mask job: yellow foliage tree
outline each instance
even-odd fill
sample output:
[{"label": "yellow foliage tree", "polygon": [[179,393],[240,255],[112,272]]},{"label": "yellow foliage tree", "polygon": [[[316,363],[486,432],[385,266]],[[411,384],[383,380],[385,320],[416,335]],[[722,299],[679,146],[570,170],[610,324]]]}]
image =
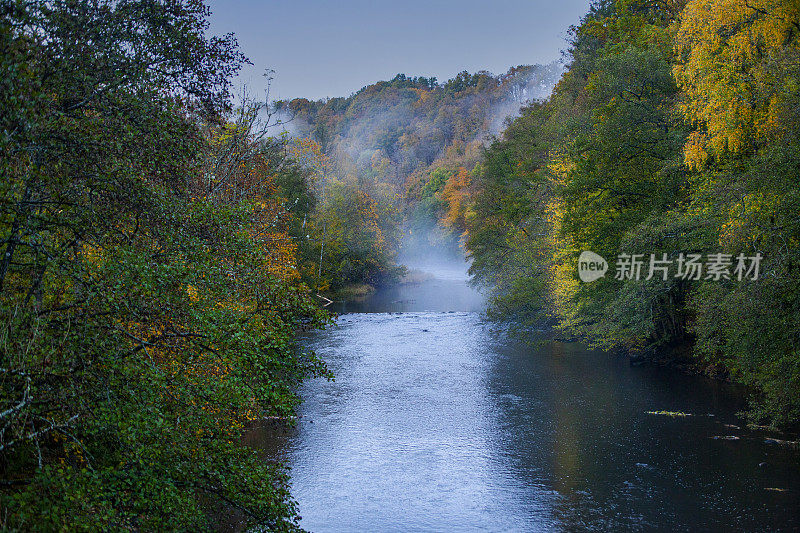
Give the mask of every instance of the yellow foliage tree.
[{"label": "yellow foliage tree", "polygon": [[690,136],[684,151],[687,163],[695,168],[700,166],[710,157],[718,158],[726,153],[745,153],[760,143],[768,142],[779,130],[785,101],[798,91],[796,79],[785,75],[785,65],[795,63],[800,55],[800,3],[788,0],[691,0],[684,10],[675,41],[678,60],[673,72],[686,94],[681,108],[687,119],[703,129]]},{"label": "yellow foliage tree", "polygon": [[470,210],[469,206],[471,201],[470,188],[472,182],[470,172],[463,167],[460,167],[457,173],[451,176],[447,181],[440,195],[440,199],[445,202],[447,209],[446,213],[442,221],[445,226],[451,229],[466,232],[467,224],[467,220],[469,216]]}]

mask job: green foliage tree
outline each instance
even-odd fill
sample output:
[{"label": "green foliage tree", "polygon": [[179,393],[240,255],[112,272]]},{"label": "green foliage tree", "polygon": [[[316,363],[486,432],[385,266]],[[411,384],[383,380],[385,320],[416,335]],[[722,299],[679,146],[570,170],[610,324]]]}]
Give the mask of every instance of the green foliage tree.
[{"label": "green foliage tree", "polygon": [[[784,425],[796,423],[800,414],[800,358],[796,344],[798,331],[797,214],[798,131],[797,6],[785,1],[696,0],[669,2],[617,0],[597,2],[573,33],[570,65],[548,102],[528,108],[483,155],[484,171],[478,175],[468,247],[477,281],[492,287],[496,314],[521,317],[529,323],[552,323],[563,331],[605,348],[621,347],[655,358],[694,348],[695,362],[754,387],[753,417]],[[594,251],[613,261],[619,253],[665,256],[675,261],[681,253],[764,256],[758,280],[655,278],[634,282],[608,278],[586,285],[576,280],[576,259],[582,250]]]},{"label": "green foliage tree", "polygon": [[296,530],[296,514],[282,467],[264,462],[238,443],[245,423],[264,416],[290,416],[297,404],[296,387],[304,377],[325,373],[320,361],[295,347],[295,331],[325,322],[294,273],[294,247],[284,228],[286,218],[263,152],[244,122],[228,123],[221,114],[228,100],[228,79],[243,61],[232,37],[206,38],[208,9],[199,1],[164,2],[159,0],[20,2],[0,2],[0,40],[3,76],[0,152],[3,177],[0,210],[0,325],[0,466],[3,527],[16,530],[210,529],[214,509],[237,509],[245,521],[279,530]]},{"label": "green foliage tree", "polygon": [[754,387],[760,394],[754,400],[753,415],[787,426],[800,420],[800,353],[797,342],[800,326],[798,258],[800,243],[800,192],[796,178],[800,169],[800,117],[797,112],[800,103],[798,59],[800,55],[798,4],[789,1],[713,2],[697,0],[686,5],[675,41],[677,59],[674,72],[685,93],[680,110],[696,125],[684,149],[687,164],[696,170],[692,192],[691,217],[703,221],[699,237],[732,255],[763,255],[760,279],[746,283],[701,283],[691,303],[697,318],[692,327],[698,338],[698,350],[706,359],[729,370],[736,379]]}]

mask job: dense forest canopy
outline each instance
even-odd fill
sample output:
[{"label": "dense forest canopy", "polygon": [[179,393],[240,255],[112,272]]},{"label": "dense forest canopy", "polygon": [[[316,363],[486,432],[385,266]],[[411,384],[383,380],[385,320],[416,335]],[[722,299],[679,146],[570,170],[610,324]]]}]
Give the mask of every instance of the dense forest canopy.
[{"label": "dense forest canopy", "polygon": [[474,140],[485,140],[489,134],[499,132],[505,118],[516,113],[522,104],[547,97],[561,74],[561,67],[557,62],[546,66],[537,65],[513,67],[504,75],[494,76],[487,72],[469,73],[464,71],[441,85],[434,79],[399,74],[391,80],[367,86],[348,98],[337,98],[313,102],[301,98],[277,103],[278,109],[285,109],[291,117],[291,130],[294,135],[315,138],[330,157],[335,157],[345,172],[363,171],[385,162],[389,165],[386,173],[378,178],[401,187],[409,175],[421,168],[427,168],[443,155],[447,148],[464,150]]},{"label": "dense forest canopy", "polygon": [[[552,326],[604,348],[621,348],[655,359],[690,353],[688,360],[754,388],[753,418],[777,424],[795,424],[800,418],[800,302],[799,241],[800,101],[800,13],[798,3],[780,0],[703,0],[677,1],[620,0],[596,2],[580,25],[573,28],[568,69],[547,102],[527,107],[483,156],[483,169],[472,182],[468,247],[473,260],[472,271],[478,281],[492,288],[494,313]],[[619,253],[664,259],[679,267],[691,255],[728,262],[718,276],[709,270],[688,278],[675,271],[639,281],[622,280],[610,275],[593,283],[581,283],[577,276],[578,255],[588,249],[613,262]],[[739,258],[761,257],[758,279],[735,275]]]},{"label": "dense forest canopy", "polygon": [[297,245],[288,232],[294,223],[279,189],[306,180],[306,170],[288,160],[282,145],[259,134],[252,107],[233,112],[229,108],[230,79],[244,60],[232,36],[206,38],[208,10],[201,1],[104,0],[68,2],[0,1],[0,108],[1,197],[0,318],[0,525],[10,530],[209,530],[215,510],[236,512],[241,520],[279,530],[295,529],[297,519],[284,470],[238,444],[244,425],[255,418],[291,416],[297,403],[296,387],[305,377],[326,373],[319,359],[296,348],[296,331],[326,322],[301,281],[296,266]]}]

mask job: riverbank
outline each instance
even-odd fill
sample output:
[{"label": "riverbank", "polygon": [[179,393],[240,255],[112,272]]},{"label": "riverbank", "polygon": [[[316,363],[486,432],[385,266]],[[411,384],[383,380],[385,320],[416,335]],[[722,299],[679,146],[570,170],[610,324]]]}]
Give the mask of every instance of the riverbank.
[{"label": "riverbank", "polygon": [[343,303],[360,301],[374,294],[376,291],[394,288],[406,285],[411,285],[420,284],[431,280],[435,278],[433,274],[425,270],[412,268],[405,268],[402,274],[395,279],[380,284],[358,283],[349,284],[338,290],[324,295],[324,299],[327,301]]}]

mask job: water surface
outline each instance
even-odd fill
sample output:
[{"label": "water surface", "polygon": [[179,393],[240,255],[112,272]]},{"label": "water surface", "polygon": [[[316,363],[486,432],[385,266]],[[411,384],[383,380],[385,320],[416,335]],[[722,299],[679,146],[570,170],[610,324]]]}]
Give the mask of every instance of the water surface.
[{"label": "water surface", "polygon": [[[800,452],[790,447],[765,443],[768,434],[730,426],[743,424],[734,414],[745,406],[739,393],[729,385],[658,368],[629,367],[626,360],[569,343],[526,344],[480,316],[480,298],[456,275],[444,275],[421,284],[381,292],[366,301],[344,306],[335,327],[309,336],[306,343],[326,360],[337,381],[314,380],[305,385],[298,426],[276,440],[268,428],[253,434],[272,455],[289,463],[303,528],[313,531],[419,531],[734,530],[738,531],[797,530],[800,526]],[[648,415],[648,411],[679,411],[692,416]]]}]

